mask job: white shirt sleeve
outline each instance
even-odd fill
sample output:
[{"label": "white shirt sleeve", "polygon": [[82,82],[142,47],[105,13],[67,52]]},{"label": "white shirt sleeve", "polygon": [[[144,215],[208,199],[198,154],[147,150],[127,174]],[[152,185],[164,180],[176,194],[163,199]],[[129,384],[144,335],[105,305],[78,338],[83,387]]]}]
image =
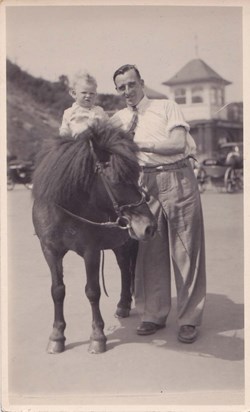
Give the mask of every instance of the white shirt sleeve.
[{"label": "white shirt sleeve", "polygon": [[69,125],[66,110],[63,115],[62,123],[59,129],[59,135],[62,137],[71,137],[72,135]]},{"label": "white shirt sleeve", "polygon": [[189,133],[190,128],[189,124],[185,121],[183,114],[178,104],[172,100],[168,100],[167,102],[166,100],[166,107],[167,125],[167,130],[168,132],[175,128],[176,127],[180,126],[184,127]]},{"label": "white shirt sleeve", "polygon": [[191,155],[191,154],[195,155],[197,150],[195,141],[192,137],[189,132],[190,128],[189,124],[185,121],[183,114],[180,107],[176,102],[172,101],[169,100],[167,107],[167,119],[168,117],[167,130],[168,132],[172,130],[176,127],[180,126],[184,127],[187,133],[186,134],[186,147],[185,154],[187,155]]}]

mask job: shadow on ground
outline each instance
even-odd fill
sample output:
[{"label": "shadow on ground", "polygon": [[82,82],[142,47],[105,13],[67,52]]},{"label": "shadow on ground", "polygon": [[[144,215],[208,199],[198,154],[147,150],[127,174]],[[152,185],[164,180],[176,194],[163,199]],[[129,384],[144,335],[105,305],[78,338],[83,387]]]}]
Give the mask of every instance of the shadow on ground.
[{"label": "shadow on ground", "polygon": [[[120,326],[114,323],[114,326],[107,326],[105,332],[108,339],[107,344],[107,350],[115,350],[116,346],[132,343],[147,343],[158,347],[162,349],[193,353],[199,356],[218,358],[233,361],[239,361],[244,359],[244,343],[242,330],[244,326],[244,308],[243,304],[236,304],[225,295],[217,294],[207,294],[207,301],[202,326],[199,331],[199,336],[196,342],[192,344],[185,344],[178,342],[176,337],[178,328],[175,320],[176,306],[176,297],[172,301],[172,308],[166,328],[159,330],[156,334],[148,336],[137,336],[136,329],[140,321],[135,309],[132,310],[129,318],[119,319]],[[71,350],[75,347],[88,343],[89,342],[77,342],[66,345],[66,350]]]}]

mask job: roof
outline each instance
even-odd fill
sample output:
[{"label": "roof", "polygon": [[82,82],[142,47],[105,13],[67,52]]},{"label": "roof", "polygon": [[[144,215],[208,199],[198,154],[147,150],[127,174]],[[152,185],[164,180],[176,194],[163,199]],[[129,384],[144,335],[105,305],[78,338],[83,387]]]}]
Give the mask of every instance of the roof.
[{"label": "roof", "polygon": [[167,95],[163,94],[152,89],[146,86],[144,86],[144,90],[147,97],[153,99],[167,99]]},{"label": "roof", "polygon": [[232,83],[224,79],[201,59],[194,59],[189,62],[179,71],[170,79],[162,83],[163,84],[168,86],[191,83],[196,82],[213,81],[227,85]]}]

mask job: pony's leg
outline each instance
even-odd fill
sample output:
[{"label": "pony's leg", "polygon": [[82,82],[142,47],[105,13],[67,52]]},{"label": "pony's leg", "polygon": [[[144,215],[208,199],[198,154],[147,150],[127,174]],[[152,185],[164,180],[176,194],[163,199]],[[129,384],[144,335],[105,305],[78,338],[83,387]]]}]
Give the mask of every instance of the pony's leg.
[{"label": "pony's leg", "polygon": [[130,238],[125,244],[120,247],[113,250],[116,256],[117,262],[121,271],[121,293],[120,297],[115,314],[116,317],[128,317],[131,309],[132,295],[134,291],[134,281],[135,267],[137,255],[138,247],[138,242]]},{"label": "pony's leg", "polygon": [[101,294],[99,280],[100,255],[100,251],[88,251],[84,255],[85,264],[87,277],[87,281],[86,285],[85,290],[86,295],[91,305],[92,313],[92,333],[90,337],[90,344],[88,349],[90,353],[97,354],[102,353],[106,351],[106,343],[107,339],[103,332],[104,328],[104,323],[103,319],[101,315],[99,304]]},{"label": "pony's leg", "polygon": [[48,341],[47,352],[53,354],[59,353],[64,351],[65,347],[65,340],[64,331],[66,327],[66,323],[64,317],[63,310],[63,306],[65,295],[65,286],[63,280],[63,269],[62,262],[64,254],[62,255],[58,255],[58,252],[52,250],[46,247],[42,246],[43,252],[46,260],[50,268],[52,281],[51,292],[52,297],[54,304],[54,318],[53,329]]}]

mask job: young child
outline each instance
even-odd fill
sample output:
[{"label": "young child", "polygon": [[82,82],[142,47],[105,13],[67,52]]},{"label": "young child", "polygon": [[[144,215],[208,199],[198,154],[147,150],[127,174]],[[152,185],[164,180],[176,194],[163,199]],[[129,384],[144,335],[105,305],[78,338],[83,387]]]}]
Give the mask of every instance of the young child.
[{"label": "young child", "polygon": [[61,137],[68,137],[77,138],[77,136],[91,125],[97,119],[105,121],[108,121],[109,117],[100,106],[94,106],[97,92],[97,83],[94,77],[89,74],[87,71],[75,73],[69,92],[75,101],[72,106],[64,111],[62,122],[59,132]]}]

